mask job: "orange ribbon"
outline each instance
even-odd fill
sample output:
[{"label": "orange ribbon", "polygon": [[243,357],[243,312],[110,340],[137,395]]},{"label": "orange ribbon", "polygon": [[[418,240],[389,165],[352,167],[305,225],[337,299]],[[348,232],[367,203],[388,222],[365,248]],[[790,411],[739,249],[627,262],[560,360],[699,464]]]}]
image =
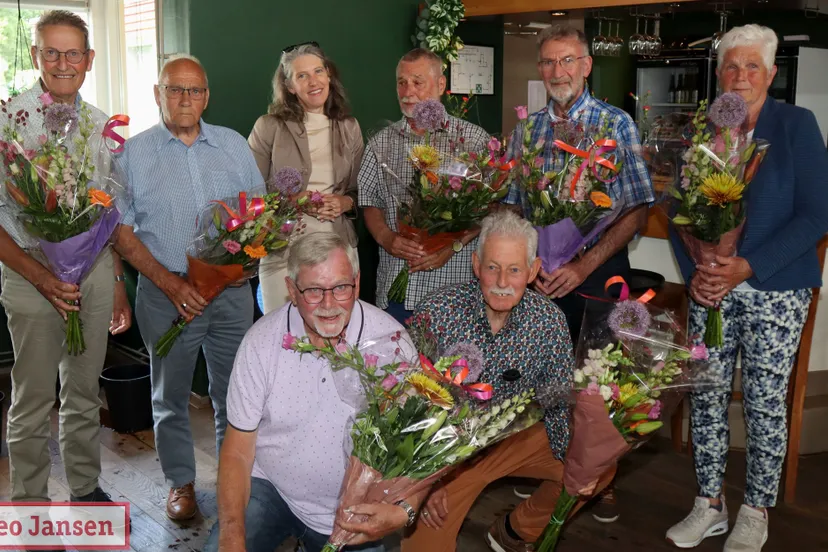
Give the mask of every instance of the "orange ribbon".
[{"label": "orange ribbon", "polygon": [[[630,291],[629,287],[624,278],[620,276],[615,276],[608,279],[605,283],[604,289],[608,294],[609,288],[613,285],[618,284],[622,284],[621,292],[619,295],[618,301],[625,301],[629,299]],[[653,299],[656,295],[656,292],[652,289],[648,289],[647,291],[635,300],[641,303],[647,303]],[[585,294],[578,294],[583,297],[589,299],[607,302],[607,299],[606,299]]]},{"label": "orange ribbon", "polygon": [[571,197],[575,197],[576,186],[584,170],[588,167],[591,169],[595,177],[602,182],[607,183],[614,181],[618,175],[608,179],[602,178],[598,171],[597,165],[602,166],[612,171],[617,171],[616,165],[604,157],[600,157],[601,154],[614,150],[617,146],[616,141],[611,139],[600,139],[587,150],[581,150],[570,145],[560,140],[556,140],[553,142],[555,146],[571,154],[584,158],[572,181],[570,188],[570,193]]},{"label": "orange ribbon", "polygon": [[[462,382],[469,374],[469,370],[466,359],[461,358],[456,361],[442,374],[434,368],[433,364],[422,354],[419,354],[420,361],[424,371],[428,374],[434,377],[439,381],[444,381],[459,387],[471,395],[481,400],[488,400],[492,398],[493,394],[493,388],[490,384],[484,383],[478,383],[463,385]],[[461,368],[456,375],[452,376],[451,371],[455,367]]]},{"label": "orange ribbon", "polygon": [[226,229],[231,232],[250,220],[254,220],[264,213],[265,209],[265,203],[263,198],[253,198],[248,205],[246,192],[239,192],[239,213],[236,212],[223,201],[219,200],[215,200],[211,202],[221,205],[231,218],[225,224]]}]

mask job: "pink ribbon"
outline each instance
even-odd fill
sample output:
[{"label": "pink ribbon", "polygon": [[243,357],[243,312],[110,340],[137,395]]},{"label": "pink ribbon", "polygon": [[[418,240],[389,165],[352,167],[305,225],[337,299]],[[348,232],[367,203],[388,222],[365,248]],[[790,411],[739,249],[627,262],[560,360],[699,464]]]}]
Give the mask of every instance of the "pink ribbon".
[{"label": "pink ribbon", "polygon": [[129,116],[121,114],[111,117],[104,126],[102,133],[106,143],[107,138],[117,143],[118,145],[114,147],[107,144],[107,148],[113,153],[120,153],[124,148],[125,139],[114,131],[115,128],[128,125],[130,121]]}]

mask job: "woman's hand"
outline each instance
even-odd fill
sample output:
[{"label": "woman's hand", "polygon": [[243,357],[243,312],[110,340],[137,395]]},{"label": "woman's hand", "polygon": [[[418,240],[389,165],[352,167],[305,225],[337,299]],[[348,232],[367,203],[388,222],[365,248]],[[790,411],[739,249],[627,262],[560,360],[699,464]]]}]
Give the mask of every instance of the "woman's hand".
[{"label": "woman's hand", "polygon": [[332,221],[340,216],[354,207],[354,202],[351,197],[337,194],[323,194],[323,204],[317,208],[316,216],[319,220],[324,222],[328,221]]},{"label": "woman's hand", "polygon": [[702,265],[697,266],[697,274],[701,279],[698,288],[708,300],[715,303],[719,301],[741,283],[753,276],[753,272],[747,260],[741,257],[730,257],[716,256],[716,262],[719,266],[714,267]]}]

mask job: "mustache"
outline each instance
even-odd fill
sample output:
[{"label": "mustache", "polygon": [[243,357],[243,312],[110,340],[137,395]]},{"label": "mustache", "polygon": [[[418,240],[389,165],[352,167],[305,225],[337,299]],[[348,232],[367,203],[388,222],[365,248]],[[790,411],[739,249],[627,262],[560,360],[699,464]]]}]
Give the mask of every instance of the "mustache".
[{"label": "mustache", "polygon": [[560,78],[551,78],[547,81],[551,84],[567,84],[571,82],[571,79],[567,77],[564,77]]},{"label": "mustache", "polygon": [[341,307],[330,308],[332,309],[319,308],[314,311],[314,315],[320,317],[334,317],[342,315],[346,313],[345,309]]},{"label": "mustache", "polygon": [[514,296],[516,293],[515,289],[511,286],[505,288],[495,287],[490,288],[490,293],[506,296]]}]

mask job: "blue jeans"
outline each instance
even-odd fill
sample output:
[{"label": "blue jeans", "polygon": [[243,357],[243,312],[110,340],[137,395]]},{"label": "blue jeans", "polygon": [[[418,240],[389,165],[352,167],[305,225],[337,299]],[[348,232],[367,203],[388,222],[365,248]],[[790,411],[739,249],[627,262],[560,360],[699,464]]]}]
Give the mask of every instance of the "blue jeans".
[{"label": "blue jeans", "polygon": [[[319,552],[327,542],[328,536],[316,532],[309,528],[293,514],[288,505],[269,481],[257,478],[251,478],[250,498],[245,513],[246,552],[271,552],[289,537],[300,539],[304,552]],[[206,552],[218,552],[219,521],[214,524],[204,550]],[[382,543],[368,543],[354,547],[345,547],[345,551],[374,552],[386,552]]]},{"label": "blue jeans", "polygon": [[241,341],[253,322],[254,301],[249,285],[227,288],[206,307],[202,316],[197,317],[185,328],[166,357],[160,358],[154,353],[155,345],[178,315],[176,308],[163,293],[148,279],[141,275],[138,281],[135,314],[144,343],[151,355],[152,400],[156,446],[162,469],[168,484],[173,488],[185,485],[195,480],[195,462],[189,416],[189,398],[199,351],[203,349],[207,365],[209,391],[215,414],[217,453],[222,442],[226,426],[226,395],[236,352]]},{"label": "blue jeans", "polygon": [[405,326],[408,319],[413,316],[414,312],[406,309],[403,303],[399,303],[390,301],[389,300],[387,308],[384,310],[401,324]]}]

